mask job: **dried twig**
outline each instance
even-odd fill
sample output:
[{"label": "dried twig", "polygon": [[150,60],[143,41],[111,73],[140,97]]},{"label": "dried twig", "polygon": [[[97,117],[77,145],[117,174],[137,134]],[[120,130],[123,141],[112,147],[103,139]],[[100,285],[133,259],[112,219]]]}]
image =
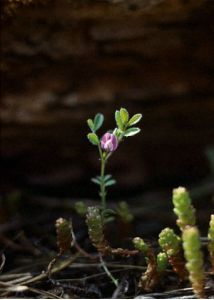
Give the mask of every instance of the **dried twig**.
[{"label": "dried twig", "polygon": [[6,261],[6,256],[5,258],[4,252],[1,256],[1,261],[2,259],[0,266],[0,273],[2,271]]},{"label": "dried twig", "polygon": [[[57,273],[66,268],[71,264],[79,257],[79,253],[76,253],[74,256],[70,257],[67,259],[60,262],[59,265],[57,265],[50,271],[51,275]],[[48,275],[47,273],[43,271],[42,273],[30,279],[23,282],[21,283],[24,285],[37,282],[38,281],[40,281],[48,277]]]}]

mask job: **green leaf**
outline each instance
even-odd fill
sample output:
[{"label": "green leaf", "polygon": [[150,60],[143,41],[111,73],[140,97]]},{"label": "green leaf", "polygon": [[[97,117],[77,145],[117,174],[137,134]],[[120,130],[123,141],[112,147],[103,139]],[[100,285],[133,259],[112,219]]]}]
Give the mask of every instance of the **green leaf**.
[{"label": "green leaf", "polygon": [[93,130],[94,132],[94,124],[92,120],[93,119],[88,119],[87,122],[88,125],[92,132]]},{"label": "green leaf", "polygon": [[94,119],[94,131],[97,131],[102,125],[104,121],[104,118],[103,114],[99,113],[97,114],[96,115]]},{"label": "green leaf", "polygon": [[115,128],[113,132],[113,133],[118,139],[120,136],[123,132],[121,129]]},{"label": "green leaf", "polygon": [[142,116],[142,114],[135,114],[135,116],[134,114],[130,120],[129,119],[128,126],[131,126],[137,123],[141,120]]},{"label": "green leaf", "polygon": [[124,108],[121,108],[120,111],[120,117],[123,124],[124,125],[126,125],[129,119],[129,115],[128,111]]},{"label": "green leaf", "polygon": [[102,216],[104,220],[104,222],[105,224],[111,222],[115,219],[116,213],[114,210],[110,209],[106,209],[102,212]]},{"label": "green leaf", "polygon": [[90,142],[94,145],[98,145],[99,144],[99,140],[98,136],[94,133],[89,133],[87,136]]},{"label": "green leaf", "polygon": [[120,113],[117,109],[115,113],[115,117],[116,123],[117,125],[120,130],[123,130],[123,124],[121,120]]},{"label": "green leaf", "polygon": [[131,128],[127,129],[124,135],[126,137],[134,136],[135,135],[140,132],[140,128],[136,127]]},{"label": "green leaf", "polygon": [[104,180],[105,182],[109,180],[111,177],[112,179],[112,175],[110,174],[108,174],[104,176]]},{"label": "green leaf", "polygon": [[115,219],[115,217],[113,216],[109,217],[105,217],[103,223],[106,224],[114,221]]},{"label": "green leaf", "polygon": [[105,181],[105,185],[106,187],[109,186],[116,184],[116,180],[112,179],[108,180],[106,183]]},{"label": "green leaf", "polygon": [[96,184],[100,185],[100,179],[96,178],[92,178],[91,181]]},{"label": "green leaf", "polygon": [[102,213],[103,217],[115,216],[117,214],[116,211],[115,211],[112,209],[105,209]]}]

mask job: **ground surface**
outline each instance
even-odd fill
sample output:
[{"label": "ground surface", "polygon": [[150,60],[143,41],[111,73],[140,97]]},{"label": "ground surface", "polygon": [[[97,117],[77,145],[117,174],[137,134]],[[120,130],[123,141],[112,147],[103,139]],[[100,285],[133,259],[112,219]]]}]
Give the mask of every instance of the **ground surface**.
[{"label": "ground surface", "polygon": [[[29,195],[25,193],[20,197],[17,193],[1,199],[1,220],[5,219],[0,228],[1,253],[5,255],[6,260],[0,275],[0,297],[62,298],[66,297],[75,298],[114,298],[126,297],[131,298],[148,294],[154,298],[193,297],[192,292],[187,281],[180,285],[177,277],[170,268],[155,289],[149,292],[138,288],[138,281],[145,268],[145,260],[139,255],[131,258],[105,257],[108,268],[119,281],[119,286],[117,290],[102,268],[96,251],[89,240],[84,219],[80,217],[75,213],[72,199],[63,199]],[[169,196],[168,191],[161,191],[149,193],[131,199],[131,209],[136,219],[128,226],[119,220],[107,226],[106,235],[112,246],[133,249],[131,239],[135,236],[142,236],[156,251],[158,250],[157,239],[159,231],[167,226],[175,227],[175,218],[171,211],[171,199],[163,202],[164,198]],[[57,253],[55,222],[59,217],[72,218],[74,230],[78,243],[92,258],[79,253],[74,247],[63,255],[53,267],[53,273],[48,280],[46,272],[48,265]],[[206,236],[208,217],[212,210],[213,204],[210,196],[213,192],[206,189],[206,193],[202,196],[204,200],[202,204],[201,196],[193,202],[198,209],[197,216],[202,235]],[[206,292],[209,297],[214,296],[213,277],[207,273],[206,286]],[[94,205],[98,203],[85,199],[87,205]],[[115,203],[110,203],[111,207],[115,207]],[[209,269],[208,264],[206,259],[206,268]],[[205,251],[206,241],[204,245]]]}]

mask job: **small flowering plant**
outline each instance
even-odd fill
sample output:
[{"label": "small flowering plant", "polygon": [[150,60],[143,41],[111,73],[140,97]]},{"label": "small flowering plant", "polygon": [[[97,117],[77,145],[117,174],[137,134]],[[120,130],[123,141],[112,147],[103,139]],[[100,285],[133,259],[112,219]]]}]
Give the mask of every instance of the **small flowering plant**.
[{"label": "small flowering plant", "polygon": [[119,145],[125,138],[136,135],[140,132],[140,128],[133,126],[141,120],[142,116],[140,113],[133,115],[130,119],[128,111],[124,108],[119,109],[121,110],[116,110],[115,115],[116,127],[112,130],[107,131],[100,139],[97,132],[103,124],[104,118],[103,114],[99,113],[93,119],[88,119],[87,123],[91,131],[87,136],[90,142],[98,148],[100,162],[101,166],[100,171],[100,175],[91,179],[95,184],[99,185],[99,193],[101,200],[101,208],[103,217],[110,214],[115,213],[111,210],[107,210],[106,203],[107,187],[108,187],[116,183],[111,174],[105,174],[106,165],[109,159],[113,153],[119,146]]}]

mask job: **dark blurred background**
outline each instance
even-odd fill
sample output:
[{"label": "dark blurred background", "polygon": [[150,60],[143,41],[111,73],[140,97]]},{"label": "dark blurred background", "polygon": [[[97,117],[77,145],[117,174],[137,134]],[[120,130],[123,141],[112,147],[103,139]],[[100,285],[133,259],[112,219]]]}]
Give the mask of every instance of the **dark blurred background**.
[{"label": "dark blurred background", "polygon": [[[121,198],[128,199],[139,194],[158,193],[164,189],[169,200],[171,196],[171,189],[181,184],[194,189],[202,187],[202,199],[204,194],[211,199],[213,192],[211,164],[206,154],[214,144],[214,84],[213,80],[214,62],[214,10],[213,1],[205,0],[192,1],[172,0],[130,0],[76,1],[60,0],[38,1],[28,0],[16,2],[6,0],[2,2],[2,57],[1,152],[1,189],[3,194],[16,190],[52,197],[93,198],[97,197],[96,187],[89,179],[100,171],[96,148],[90,145],[86,137],[87,131],[86,119],[101,111],[105,116],[104,130],[114,127],[114,112],[116,108],[125,107],[132,113],[142,113],[144,117],[141,125],[142,133],[126,141],[114,155],[109,166],[109,172],[113,173],[119,183],[112,190],[111,199]],[[208,179],[208,193],[206,184]]]}]

